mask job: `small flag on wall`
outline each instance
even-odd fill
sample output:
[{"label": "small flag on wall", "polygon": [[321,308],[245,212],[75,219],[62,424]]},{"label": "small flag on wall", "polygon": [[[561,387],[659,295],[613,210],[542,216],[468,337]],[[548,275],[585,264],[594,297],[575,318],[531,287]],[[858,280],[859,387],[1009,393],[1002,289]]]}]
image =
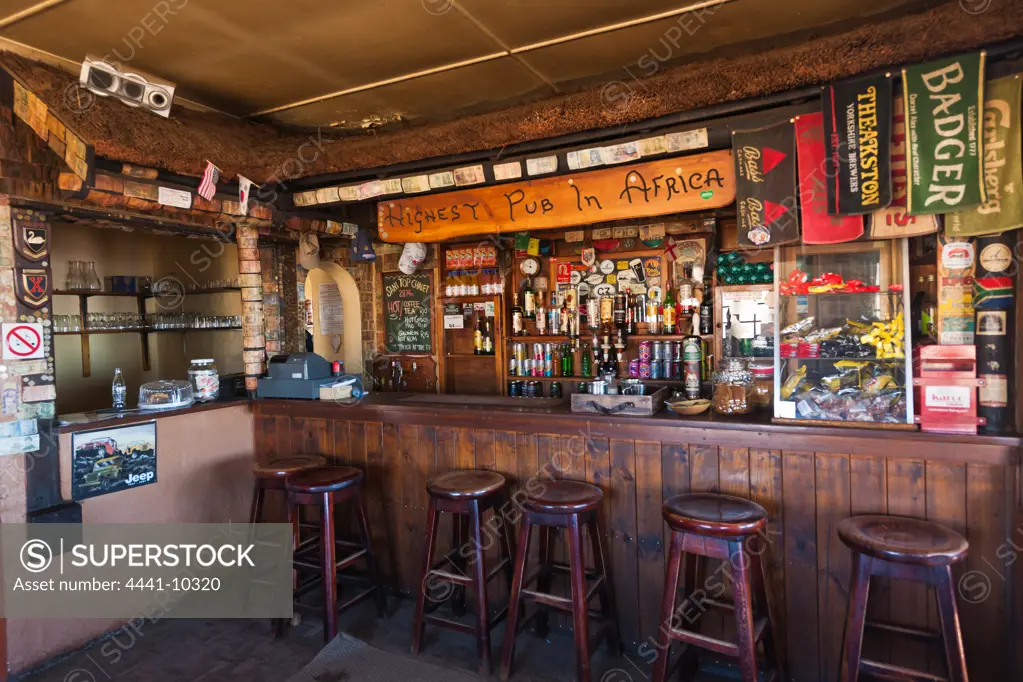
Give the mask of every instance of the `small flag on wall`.
[{"label": "small flag on wall", "polygon": [[200,183],[198,189],[198,194],[208,201],[212,200],[216,193],[216,184],[219,179],[220,172],[217,167],[207,160],[205,169]]},{"label": "small flag on wall", "polygon": [[245,215],[248,215],[248,204],[250,195],[250,191],[253,184],[251,180],[239,174],[238,176],[239,190],[239,203]]}]

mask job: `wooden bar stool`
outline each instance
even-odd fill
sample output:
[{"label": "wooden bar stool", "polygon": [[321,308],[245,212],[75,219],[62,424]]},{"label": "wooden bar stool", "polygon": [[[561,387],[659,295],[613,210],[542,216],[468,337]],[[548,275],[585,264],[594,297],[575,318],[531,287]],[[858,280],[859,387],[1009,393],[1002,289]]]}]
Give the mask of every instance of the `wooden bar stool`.
[{"label": "wooden bar stool", "polygon": [[[967,682],[968,678],[954,587],[950,566],[966,558],[969,543],[957,532],[939,524],[911,518],[880,515],[867,515],[845,519],[838,524],[838,536],[853,552],[853,567],[840,677],[843,682],[855,682],[860,672],[886,679]],[[871,576],[882,576],[925,583],[934,588],[941,631],[933,632],[884,623],[869,623],[871,627],[889,632],[943,641],[948,674],[947,678],[894,665],[861,658],[861,654]]]},{"label": "wooden bar stool", "polygon": [[255,479],[250,515],[250,523],[258,523],[262,521],[262,517],[266,491],[273,490],[285,491],[285,480],[287,476],[301,470],[326,465],[326,460],[323,456],[308,454],[302,454],[283,458],[264,463],[255,463],[252,468]]},{"label": "wooden bar stool", "polygon": [[[322,466],[301,470],[286,477],[285,484],[288,495],[288,512],[291,523],[297,527],[301,505],[319,505],[321,518],[319,542],[309,547],[302,546],[295,556],[294,563],[297,571],[314,571],[319,575],[296,587],[296,599],[320,583],[323,587],[324,605],[324,638],[328,643],[337,635],[337,614],[374,595],[380,615],[385,615],[385,599],[371,545],[371,537],[362,492],[363,472],[356,468],[340,466]],[[337,586],[338,572],[350,568],[359,558],[366,561],[370,586],[338,607],[338,593]],[[335,506],[352,500],[358,515],[361,541],[354,543],[335,539]],[[353,551],[339,560],[336,552],[339,546]],[[318,554],[319,563],[310,560],[314,554]]]},{"label": "wooden bar stool", "polygon": [[[529,494],[524,502],[509,607],[509,613],[502,653],[501,680],[507,681],[510,674],[523,600],[527,598],[547,607],[551,607],[572,614],[577,674],[578,682],[590,682],[590,656],[594,643],[606,636],[616,654],[620,646],[614,596],[601,539],[600,519],[597,513],[603,494],[596,486],[580,481],[558,480],[544,483],[540,490]],[[550,548],[551,528],[566,528],[568,532],[569,564],[552,563]],[[540,565],[537,571],[526,576],[531,531],[534,526],[540,528]],[[549,593],[553,571],[566,571],[570,578],[571,598]],[[588,526],[595,566],[593,570],[586,570],[584,559],[582,525]],[[591,641],[588,621],[590,617],[603,620],[601,628]],[[601,611],[590,610],[589,604],[595,594],[599,595]],[[528,589],[536,581],[537,590]]]},{"label": "wooden bar stool", "polygon": [[[659,655],[654,664],[653,682],[665,682],[668,674],[671,642],[676,641],[738,659],[742,682],[758,682],[757,646],[762,642],[767,670],[764,680],[783,679],[777,663],[772,621],[758,536],[767,526],[767,513],[762,506],[746,499],[712,493],[695,493],[676,496],[663,504],[662,515],[672,532],[658,632]],[[738,642],[724,641],[681,628],[680,620],[695,609],[701,614],[707,606],[734,611]],[[733,604],[707,598],[701,579],[702,556],[724,560],[732,577]],[[685,596],[679,607],[675,607],[684,552],[694,560],[686,572]]]},{"label": "wooden bar stool", "polygon": [[[502,519],[495,531],[498,535],[500,558],[498,565],[487,571],[483,541],[482,514],[489,509],[494,509],[496,519],[498,505],[506,499],[503,493],[506,482],[501,474],[486,470],[459,470],[438,475],[428,481],[427,488],[430,496],[421,582],[416,604],[411,651],[413,655],[419,655],[426,622],[476,636],[480,675],[489,675],[491,667],[490,630],[507,615],[507,606],[491,618],[487,606],[487,583],[504,571],[510,587],[512,579],[512,556],[511,539]],[[477,609],[475,625],[470,625],[447,619],[430,613],[449,597],[454,597],[456,616],[464,612],[464,587],[472,587],[475,594]],[[453,549],[435,564],[433,558],[441,512],[453,513],[454,527]],[[427,591],[440,585],[454,585],[455,589],[439,598],[428,596]],[[472,565],[472,576],[467,575],[466,558]],[[447,570],[449,563],[455,572]]]}]

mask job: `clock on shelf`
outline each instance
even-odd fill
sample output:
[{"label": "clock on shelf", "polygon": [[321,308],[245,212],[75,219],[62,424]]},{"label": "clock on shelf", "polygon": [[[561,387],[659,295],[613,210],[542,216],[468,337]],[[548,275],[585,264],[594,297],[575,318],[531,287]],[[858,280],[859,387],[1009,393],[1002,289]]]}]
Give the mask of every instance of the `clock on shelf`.
[{"label": "clock on shelf", "polygon": [[523,274],[527,276],[534,276],[539,272],[540,268],[539,261],[535,258],[530,257],[522,260],[520,264],[520,269]]}]

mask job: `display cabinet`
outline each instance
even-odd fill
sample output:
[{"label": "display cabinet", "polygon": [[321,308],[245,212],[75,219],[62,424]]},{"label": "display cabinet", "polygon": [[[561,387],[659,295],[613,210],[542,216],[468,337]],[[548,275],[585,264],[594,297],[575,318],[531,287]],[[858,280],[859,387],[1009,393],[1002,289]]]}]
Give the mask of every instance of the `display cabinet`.
[{"label": "display cabinet", "polygon": [[775,249],[775,289],[778,305],[774,344],[774,421],[914,429],[913,405],[907,239],[820,246],[779,247]]}]

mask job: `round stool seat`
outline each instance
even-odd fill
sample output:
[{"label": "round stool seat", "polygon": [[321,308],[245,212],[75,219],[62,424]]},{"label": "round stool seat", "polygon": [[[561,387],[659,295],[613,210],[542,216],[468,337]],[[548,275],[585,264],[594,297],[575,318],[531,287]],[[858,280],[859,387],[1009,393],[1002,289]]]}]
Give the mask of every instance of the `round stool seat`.
[{"label": "round stool seat", "polygon": [[701,535],[724,537],[741,537],[755,534],[763,529],[767,522],[767,512],[761,505],[746,499],[727,495],[708,493],[693,493],[681,495],[671,498],[664,503],[662,510],[663,518],[673,530]]},{"label": "round stool seat", "polygon": [[590,511],[596,508],[602,500],[603,494],[599,488],[591,484],[579,481],[567,480],[556,480],[543,483],[538,491],[528,494],[524,506],[531,511],[542,513],[564,514],[569,513],[580,513]]},{"label": "round stool seat", "polygon": [[440,474],[433,477],[427,483],[428,492],[433,496],[451,499],[476,499],[486,496],[503,488],[506,482],[505,477],[496,472],[487,470],[457,470]]},{"label": "round stool seat", "polygon": [[947,566],[965,558],[969,546],[967,540],[957,532],[940,524],[912,518],[882,515],[865,515],[844,519],[838,525],[838,533],[843,542],[856,552],[891,562],[924,566]]},{"label": "round stool seat", "polygon": [[336,492],[361,482],[364,475],[362,470],[356,468],[344,466],[321,466],[302,470],[288,476],[286,480],[286,488],[289,492],[304,493],[323,493]]},{"label": "round stool seat", "polygon": [[325,466],[326,462],[325,458],[319,455],[301,454],[264,463],[256,463],[253,467],[254,475],[261,478],[282,478],[301,470],[309,468]]}]

